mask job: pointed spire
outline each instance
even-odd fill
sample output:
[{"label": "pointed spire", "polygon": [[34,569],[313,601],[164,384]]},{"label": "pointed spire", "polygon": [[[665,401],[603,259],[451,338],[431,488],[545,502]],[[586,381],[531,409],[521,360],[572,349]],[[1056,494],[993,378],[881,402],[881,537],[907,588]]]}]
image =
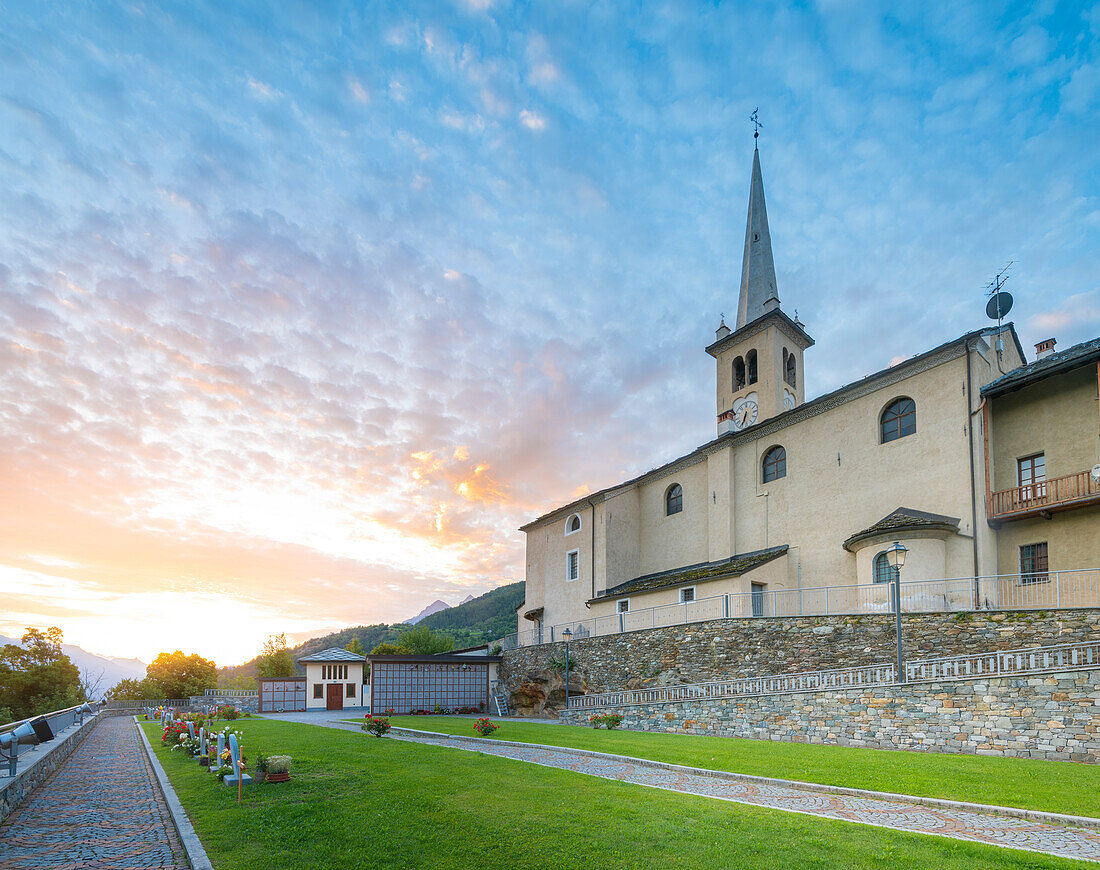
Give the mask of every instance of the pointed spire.
[{"label": "pointed spire", "polygon": [[766,313],[779,307],[779,300],[772,252],[758,148],[754,150],[745,242],[736,325],[737,330]]}]

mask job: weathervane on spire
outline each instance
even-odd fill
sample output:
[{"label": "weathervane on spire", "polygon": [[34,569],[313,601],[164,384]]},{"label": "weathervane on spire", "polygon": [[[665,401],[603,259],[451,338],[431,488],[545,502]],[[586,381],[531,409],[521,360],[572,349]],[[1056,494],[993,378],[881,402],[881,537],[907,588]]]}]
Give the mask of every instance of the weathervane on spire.
[{"label": "weathervane on spire", "polygon": [[758,119],[758,107],[756,107],[750,117],[750,120],[754,127],[754,139],[758,139],[759,135],[759,130],[763,125]]}]

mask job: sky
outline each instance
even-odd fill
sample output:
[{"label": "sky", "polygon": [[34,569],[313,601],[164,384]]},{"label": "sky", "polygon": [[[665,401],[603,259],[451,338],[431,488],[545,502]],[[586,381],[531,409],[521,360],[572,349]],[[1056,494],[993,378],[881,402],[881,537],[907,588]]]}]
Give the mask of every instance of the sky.
[{"label": "sky", "polygon": [[713,360],[702,351],[736,309],[753,143],[749,114],[759,106],[760,148],[780,298],[817,341],[805,358],[809,398],[984,325],[984,287],[1007,262],[1023,346],[1056,335],[1060,348],[1100,335],[1100,6],[1071,2],[881,4],[825,0],[819,3],[406,2],[0,4],[0,634],[58,624],[68,641],[103,654],[149,658],[177,648],[230,664],[251,658],[271,632],[302,639],[351,625],[406,619],[437,597],[452,603],[524,577],[523,523],[552,508],[682,455],[715,436]]}]

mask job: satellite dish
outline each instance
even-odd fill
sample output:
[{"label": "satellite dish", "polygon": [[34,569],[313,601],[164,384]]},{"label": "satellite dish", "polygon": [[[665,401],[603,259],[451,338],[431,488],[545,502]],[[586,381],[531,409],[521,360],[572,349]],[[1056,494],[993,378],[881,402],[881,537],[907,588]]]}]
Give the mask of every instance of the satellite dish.
[{"label": "satellite dish", "polygon": [[1013,302],[1013,298],[1008,292],[1000,291],[990,297],[986,307],[986,314],[991,319],[999,320],[1010,312]]},{"label": "satellite dish", "polygon": [[1090,473],[1092,478],[1094,482],[1100,483],[1100,464],[1098,464],[1093,466]]}]

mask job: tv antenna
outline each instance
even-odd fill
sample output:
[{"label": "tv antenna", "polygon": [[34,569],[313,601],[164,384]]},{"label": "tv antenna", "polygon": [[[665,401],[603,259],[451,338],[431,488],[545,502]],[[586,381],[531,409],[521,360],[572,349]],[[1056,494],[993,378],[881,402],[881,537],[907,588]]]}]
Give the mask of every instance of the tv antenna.
[{"label": "tv antenna", "polygon": [[1011,309],[1013,302],[1013,297],[1003,289],[1008,279],[1008,272],[1015,261],[1009,261],[997,274],[993,280],[986,287],[989,300],[986,307],[987,316],[991,319],[996,319],[999,328],[1003,317],[1007,315]]}]

